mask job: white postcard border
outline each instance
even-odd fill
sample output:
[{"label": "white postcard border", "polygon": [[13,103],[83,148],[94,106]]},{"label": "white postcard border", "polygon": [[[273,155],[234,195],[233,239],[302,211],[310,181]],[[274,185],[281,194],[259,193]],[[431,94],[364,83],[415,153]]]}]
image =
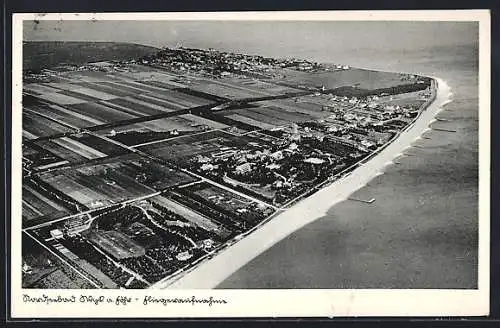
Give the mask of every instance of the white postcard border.
[{"label": "white postcard border", "polygon": [[[144,317],[158,318],[179,317],[294,317],[385,316],[469,316],[486,315],[489,311],[489,287],[490,269],[489,262],[490,216],[490,68],[490,16],[487,10],[432,11],[358,11],[336,12],[267,12],[171,13],[113,13],[17,14],[13,14],[12,93],[12,157],[11,278],[11,318],[48,318],[63,317],[67,318]],[[305,290],[298,289],[282,290],[37,290],[21,288],[21,195],[22,167],[21,163],[22,95],[22,21],[35,19],[40,20],[144,20],[323,20],[458,21],[480,21],[479,110],[479,200],[479,270],[477,290],[332,290],[327,289]],[[226,304],[216,303],[210,305],[203,303],[169,303],[165,305],[159,303],[144,305],[144,299],[147,295],[157,298],[187,298],[225,300]],[[76,296],[76,303],[58,303],[44,304],[23,302],[23,294],[43,297],[44,294],[54,298]],[[80,295],[103,296],[105,300],[98,305],[80,302]],[[130,297],[129,305],[115,304],[118,297]]]}]

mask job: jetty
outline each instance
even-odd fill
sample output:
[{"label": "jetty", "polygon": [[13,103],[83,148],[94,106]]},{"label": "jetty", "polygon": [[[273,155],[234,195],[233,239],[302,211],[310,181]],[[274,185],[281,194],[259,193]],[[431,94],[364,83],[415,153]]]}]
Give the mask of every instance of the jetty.
[{"label": "jetty", "polygon": [[367,199],[369,200],[365,199],[361,199],[357,198],[349,197],[348,200],[356,201],[370,204],[374,202],[375,200],[375,198]]},{"label": "jetty", "polygon": [[458,131],[450,129],[438,128],[432,128],[433,130],[447,132],[456,132]]}]

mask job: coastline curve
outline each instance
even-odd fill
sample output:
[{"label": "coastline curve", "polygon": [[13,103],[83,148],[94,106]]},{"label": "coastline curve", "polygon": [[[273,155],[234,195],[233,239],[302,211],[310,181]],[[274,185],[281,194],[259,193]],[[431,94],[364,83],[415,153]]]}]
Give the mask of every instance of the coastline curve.
[{"label": "coastline curve", "polygon": [[152,288],[167,289],[214,289],[232,274],[272,246],[306,225],[326,215],[329,209],[336,204],[345,200],[356,191],[363,187],[376,177],[382,174],[385,167],[390,164],[407,149],[411,147],[412,143],[420,138],[423,133],[430,129],[430,125],[437,120],[435,118],[451,100],[452,93],[450,87],[443,79],[431,76],[436,84],[435,95],[434,99],[421,113],[415,121],[398,135],[395,139],[356,169],[293,205],[264,224],[258,229],[222,251],[209,260],[200,264],[174,281],[168,280],[157,284]]}]

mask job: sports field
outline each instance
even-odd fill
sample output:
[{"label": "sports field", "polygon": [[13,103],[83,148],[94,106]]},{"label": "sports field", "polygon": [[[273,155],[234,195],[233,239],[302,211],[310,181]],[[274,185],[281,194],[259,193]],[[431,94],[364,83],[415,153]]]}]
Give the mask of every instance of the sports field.
[{"label": "sports field", "polygon": [[145,249],[132,240],[132,239],[124,234],[117,231],[93,231],[88,238],[88,239],[99,248],[113,257],[114,259],[119,260],[127,258],[144,256],[145,252]]}]

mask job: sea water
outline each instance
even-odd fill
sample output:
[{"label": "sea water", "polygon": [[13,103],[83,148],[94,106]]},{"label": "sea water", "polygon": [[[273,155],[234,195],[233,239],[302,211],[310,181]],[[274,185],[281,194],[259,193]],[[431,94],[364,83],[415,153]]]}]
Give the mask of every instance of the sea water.
[{"label": "sea water", "polygon": [[430,130],[398,159],[398,163],[386,167],[383,174],[355,193],[356,198],[376,198],[375,203],[367,204],[348,200],[333,206],[325,216],[297,231],[256,258],[221,283],[217,288],[477,288],[478,238],[478,57],[477,44],[462,45],[457,38],[457,44],[419,44],[413,51],[407,46],[403,56],[396,50],[385,51],[379,48],[353,51],[350,63],[363,67],[426,74],[441,77],[452,87],[452,100],[437,117],[447,120],[434,122],[431,126],[456,131],[452,132]]}]

